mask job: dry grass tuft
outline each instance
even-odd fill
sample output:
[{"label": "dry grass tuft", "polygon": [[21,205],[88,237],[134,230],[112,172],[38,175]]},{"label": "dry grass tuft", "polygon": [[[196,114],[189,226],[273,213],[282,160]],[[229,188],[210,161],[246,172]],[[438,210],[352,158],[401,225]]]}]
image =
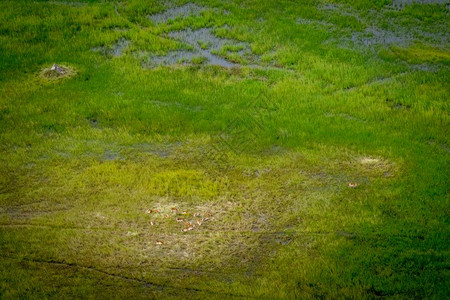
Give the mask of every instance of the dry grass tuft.
[{"label": "dry grass tuft", "polygon": [[70,66],[53,64],[51,67],[48,67],[41,70],[39,74],[39,77],[44,80],[52,82],[59,81],[59,80],[72,77],[77,74],[76,70],[75,68]]}]

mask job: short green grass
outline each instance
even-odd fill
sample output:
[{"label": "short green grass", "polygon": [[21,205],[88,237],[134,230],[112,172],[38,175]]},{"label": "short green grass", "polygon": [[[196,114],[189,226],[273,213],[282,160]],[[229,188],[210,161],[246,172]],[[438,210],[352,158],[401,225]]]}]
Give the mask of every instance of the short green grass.
[{"label": "short green grass", "polygon": [[[93,1],[0,1],[0,298],[270,298],[419,298],[444,299],[450,296],[449,286],[450,86],[448,30],[448,8],[444,5],[408,5],[404,9],[394,10],[391,1],[349,1],[345,0],[289,1],[191,0],[205,10],[200,15],[176,18],[156,26],[147,16],[189,2],[183,1],[164,2],[155,0]],[[247,43],[255,56],[260,57],[258,68],[238,54],[242,47],[226,46],[217,54],[241,65],[230,68],[206,65],[204,57],[194,57],[193,64],[145,69],[135,54],[142,50],[159,56],[186,46],[165,36],[168,31],[212,27],[217,36]],[[392,33],[397,42],[364,46],[351,38],[364,35],[373,26]],[[49,80],[42,74],[55,63],[71,69],[70,77]],[[121,38],[130,42],[118,57],[94,49],[112,49]],[[397,37],[406,32],[414,32],[407,44]],[[183,233],[188,220],[198,226]],[[200,48],[208,49],[207,41],[199,41]],[[195,222],[203,217],[201,227]]]}]

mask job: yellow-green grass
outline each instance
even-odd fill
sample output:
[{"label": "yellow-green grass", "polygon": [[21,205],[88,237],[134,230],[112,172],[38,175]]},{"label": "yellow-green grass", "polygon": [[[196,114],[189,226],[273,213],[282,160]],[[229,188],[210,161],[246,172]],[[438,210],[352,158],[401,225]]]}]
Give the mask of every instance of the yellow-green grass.
[{"label": "yellow-green grass", "polygon": [[[163,11],[170,3],[138,1],[0,1],[0,295],[4,298],[288,298],[448,298],[449,224],[448,220],[450,144],[448,45],[439,45],[418,36],[407,45],[348,46],[351,35],[375,24],[395,32],[410,29],[415,19],[422,31],[437,32],[448,22],[444,5],[412,5],[396,12],[389,1],[191,1],[206,9],[201,15],[175,19],[156,26],[147,15]],[[216,54],[242,64],[229,69],[203,64],[203,57],[196,57],[193,65],[176,65],[144,70],[136,53],[143,50],[158,56],[187,46],[166,37],[167,31],[213,27],[217,36],[247,43],[254,54],[262,59],[255,65],[247,63],[232,46]],[[73,68],[77,74],[48,84],[39,75],[55,63]],[[91,50],[97,47],[112,47],[121,37],[131,42],[119,58]],[[394,17],[402,17],[401,25],[387,22]],[[188,220],[196,227],[184,232]],[[299,25],[298,18],[312,20]],[[188,2],[173,1],[173,7]],[[320,24],[335,24],[332,28]]]}]

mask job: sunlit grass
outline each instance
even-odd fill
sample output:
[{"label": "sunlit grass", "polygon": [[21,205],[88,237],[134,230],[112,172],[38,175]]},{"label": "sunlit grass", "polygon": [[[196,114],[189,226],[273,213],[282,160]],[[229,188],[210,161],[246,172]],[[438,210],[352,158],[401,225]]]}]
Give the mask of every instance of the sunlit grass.
[{"label": "sunlit grass", "polygon": [[[436,42],[448,21],[444,5],[409,5],[402,9],[393,8],[391,1],[300,1],[296,4],[280,1],[191,1],[204,8],[202,13],[155,24],[148,16],[188,2],[130,1],[117,2],[9,1],[0,2],[0,275],[0,294],[7,298],[129,298],[378,298],[448,298],[448,199],[450,142],[448,46]],[[211,28],[216,36],[245,43],[253,56],[249,59],[240,55],[245,46],[229,44],[215,54],[237,64],[233,69],[207,65],[205,56],[195,56],[191,64],[143,68],[142,55],[161,55],[190,47],[167,37],[168,31]],[[417,35],[407,44],[384,44],[372,37],[378,44],[365,46],[358,38],[373,26],[395,33],[415,28]],[[73,76],[48,82],[41,73],[55,64],[73,68]],[[114,47],[124,39],[128,43],[115,56]],[[208,49],[207,41],[198,41],[200,49]],[[436,35],[428,39],[423,32]]]}]

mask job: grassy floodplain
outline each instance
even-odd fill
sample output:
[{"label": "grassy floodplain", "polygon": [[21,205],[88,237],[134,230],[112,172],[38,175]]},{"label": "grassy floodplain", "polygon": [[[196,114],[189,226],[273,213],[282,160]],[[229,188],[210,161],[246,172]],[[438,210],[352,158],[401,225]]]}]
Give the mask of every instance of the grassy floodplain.
[{"label": "grassy floodplain", "polygon": [[[115,1],[1,1],[0,6],[0,299],[69,298],[181,298],[198,299],[267,298],[448,299],[450,295],[449,191],[450,183],[450,7],[447,1],[356,0],[206,0],[172,1],[141,0]],[[65,67],[64,76],[48,76],[53,63]]]}]

